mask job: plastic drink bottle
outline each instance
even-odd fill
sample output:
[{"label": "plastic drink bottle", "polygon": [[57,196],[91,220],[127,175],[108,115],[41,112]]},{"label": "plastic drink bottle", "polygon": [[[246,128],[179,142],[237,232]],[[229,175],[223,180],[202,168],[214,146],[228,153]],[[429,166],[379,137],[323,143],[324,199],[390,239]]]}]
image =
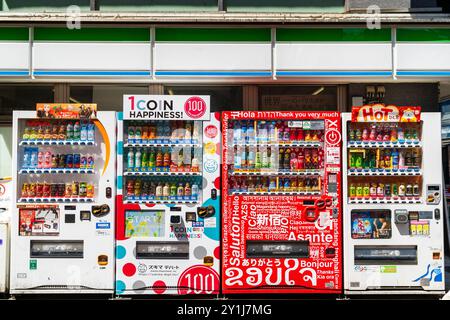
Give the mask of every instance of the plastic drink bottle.
[{"label": "plastic drink bottle", "polygon": [[261,160],[261,150],[259,146],[256,147],[255,165],[255,169],[261,169],[262,165]]},{"label": "plastic drink bottle", "polygon": [[276,122],[272,121],[269,124],[269,142],[274,143],[272,142],[276,142],[277,138],[276,136],[275,123]]},{"label": "plastic drink bottle", "polygon": [[87,136],[87,140],[90,141],[94,141],[95,139],[95,125],[91,123],[88,126]]},{"label": "plastic drink bottle", "polygon": [[166,183],[163,188],[163,196],[165,197],[169,197],[170,193],[170,187],[168,183],[166,181]]},{"label": "plastic drink bottle", "polygon": [[242,132],[241,129],[240,121],[236,121],[233,130],[233,135],[234,143],[240,143],[241,141],[242,136],[241,135]]},{"label": "plastic drink bottle", "polygon": [[254,123],[253,121],[249,121],[247,125],[247,129],[246,142],[251,143],[255,143],[255,136]]},{"label": "plastic drink bottle", "polygon": [[26,169],[32,167],[30,166],[31,150],[29,148],[25,148],[24,151],[23,159],[22,168]]},{"label": "plastic drink bottle", "polygon": [[149,170],[153,170],[155,168],[156,164],[156,157],[154,148],[151,148],[150,151],[148,163]]},{"label": "plastic drink bottle", "polygon": [[70,121],[67,125],[66,134],[66,139],[69,140],[74,139],[74,130],[73,126],[71,122]]},{"label": "plastic drink bottle", "polygon": [[197,184],[193,184],[192,187],[192,196],[195,198],[197,198],[199,193],[199,188]]},{"label": "plastic drink bottle", "polygon": [[130,148],[128,153],[127,156],[127,164],[128,170],[132,170],[134,167],[135,160],[134,159],[134,152],[132,148]]},{"label": "plastic drink bottle", "polygon": [[235,146],[234,149],[234,169],[240,169],[241,167],[241,151],[238,149],[241,149],[237,146]]},{"label": "plastic drink bottle", "polygon": [[252,169],[257,167],[256,163],[257,159],[257,155],[255,155],[255,146],[252,146],[252,145],[248,147],[248,156],[247,165],[248,169]]},{"label": "plastic drink bottle", "polygon": [[141,169],[143,170],[147,170],[148,166],[148,151],[145,147],[142,152],[141,163]]},{"label": "plastic drink bottle", "polygon": [[80,125],[78,121],[76,122],[75,123],[73,127],[73,139],[75,140],[79,140],[80,138]]},{"label": "plastic drink bottle", "polygon": [[267,148],[266,146],[262,146],[260,149],[261,153],[261,167],[264,168],[268,168],[269,166],[268,158],[267,153]]},{"label": "plastic drink bottle", "polygon": [[247,125],[246,121],[242,121],[241,128],[241,141],[244,142],[248,140],[247,135]]},{"label": "plastic drink bottle", "polygon": [[137,151],[135,155],[135,164],[134,166],[135,170],[140,170],[141,166],[141,158],[142,154],[140,149],[137,149]]}]

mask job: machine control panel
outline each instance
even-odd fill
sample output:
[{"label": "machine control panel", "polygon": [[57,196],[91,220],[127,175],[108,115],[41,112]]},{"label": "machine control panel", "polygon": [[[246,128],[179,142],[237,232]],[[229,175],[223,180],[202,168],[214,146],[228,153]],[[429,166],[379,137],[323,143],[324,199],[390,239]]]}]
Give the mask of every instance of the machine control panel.
[{"label": "machine control panel", "polygon": [[436,205],[440,203],[441,197],[441,186],[439,185],[427,185],[426,188],[426,203],[429,205]]}]

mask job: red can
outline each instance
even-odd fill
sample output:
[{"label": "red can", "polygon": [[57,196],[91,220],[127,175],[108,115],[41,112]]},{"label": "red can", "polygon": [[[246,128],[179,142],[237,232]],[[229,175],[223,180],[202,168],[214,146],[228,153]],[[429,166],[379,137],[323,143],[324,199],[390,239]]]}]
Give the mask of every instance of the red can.
[{"label": "red can", "polygon": [[297,131],[297,139],[295,140],[302,141],[304,140],[304,133],[302,128],[299,128]]},{"label": "red can", "polygon": [[37,183],[36,186],[36,197],[43,197],[43,188],[44,184],[42,183]]},{"label": "red can", "polygon": [[134,180],[128,180],[127,183],[126,192],[127,190],[127,196],[133,196],[134,194]]}]

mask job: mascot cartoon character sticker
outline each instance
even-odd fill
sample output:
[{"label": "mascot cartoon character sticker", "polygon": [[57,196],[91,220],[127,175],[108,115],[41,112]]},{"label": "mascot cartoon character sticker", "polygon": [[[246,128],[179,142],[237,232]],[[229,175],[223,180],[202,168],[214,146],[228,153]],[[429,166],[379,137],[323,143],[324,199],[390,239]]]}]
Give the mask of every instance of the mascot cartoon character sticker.
[{"label": "mascot cartoon character sticker", "polygon": [[418,122],[418,117],[415,115],[421,112],[416,108],[407,108],[403,110],[400,122]]}]

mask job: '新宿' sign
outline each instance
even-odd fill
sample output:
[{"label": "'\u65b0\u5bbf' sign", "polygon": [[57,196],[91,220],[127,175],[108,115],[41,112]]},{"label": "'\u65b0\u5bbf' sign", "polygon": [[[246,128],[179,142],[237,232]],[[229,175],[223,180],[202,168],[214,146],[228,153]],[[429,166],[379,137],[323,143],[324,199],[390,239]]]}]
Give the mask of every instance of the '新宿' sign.
[{"label": "'\u65b0\u5bbf' sign", "polygon": [[208,96],[171,95],[123,95],[123,118],[126,120],[210,120],[210,97]]}]

